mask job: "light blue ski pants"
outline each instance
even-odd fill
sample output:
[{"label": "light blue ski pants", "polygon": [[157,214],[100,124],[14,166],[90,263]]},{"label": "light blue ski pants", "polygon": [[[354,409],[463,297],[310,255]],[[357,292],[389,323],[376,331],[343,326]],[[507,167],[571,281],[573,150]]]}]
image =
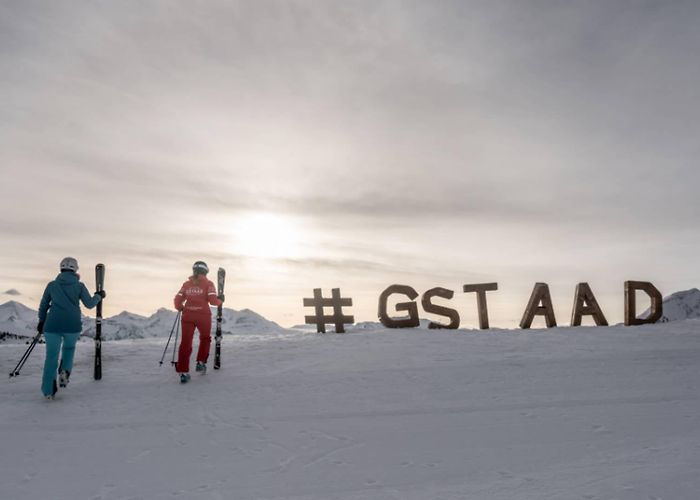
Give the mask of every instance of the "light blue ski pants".
[{"label": "light blue ski pants", "polygon": [[75,350],[80,333],[56,333],[44,332],[44,336],[46,345],[46,354],[42,382],[42,391],[45,396],[52,395],[59,367],[59,353],[61,353],[61,369],[70,372],[72,369]]}]

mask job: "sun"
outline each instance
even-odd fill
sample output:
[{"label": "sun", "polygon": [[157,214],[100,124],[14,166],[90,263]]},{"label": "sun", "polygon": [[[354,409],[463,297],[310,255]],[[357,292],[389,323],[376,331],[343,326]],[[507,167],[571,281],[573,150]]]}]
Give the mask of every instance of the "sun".
[{"label": "sun", "polygon": [[303,229],[301,224],[294,218],[279,214],[267,212],[249,212],[237,216],[233,223],[233,227],[236,253],[250,257],[265,258],[279,258],[283,257],[292,258],[299,257],[301,253],[301,246]]}]

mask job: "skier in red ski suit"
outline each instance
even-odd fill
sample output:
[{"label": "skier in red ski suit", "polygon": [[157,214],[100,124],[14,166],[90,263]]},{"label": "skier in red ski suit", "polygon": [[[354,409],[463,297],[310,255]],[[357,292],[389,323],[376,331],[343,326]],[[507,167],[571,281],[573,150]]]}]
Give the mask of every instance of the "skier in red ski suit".
[{"label": "skier in red ski suit", "polygon": [[208,269],[206,263],[199,261],[193,265],[193,275],[183,285],[174,299],[174,305],[177,310],[182,312],[182,337],[176,370],[181,376],[181,382],[185,383],[189,378],[189,366],[195,327],[199,332],[200,341],[197,356],[197,371],[205,373],[211,342],[211,330],[212,316],[209,305],[218,306],[224,303],[224,295],[217,297],[215,286],[206,276]]}]

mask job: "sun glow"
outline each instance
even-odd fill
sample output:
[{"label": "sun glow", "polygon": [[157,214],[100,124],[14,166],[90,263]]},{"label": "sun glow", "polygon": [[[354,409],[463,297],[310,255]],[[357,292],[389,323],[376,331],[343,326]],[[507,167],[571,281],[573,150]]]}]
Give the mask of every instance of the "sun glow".
[{"label": "sun glow", "polygon": [[251,257],[266,258],[299,258],[302,253],[302,247],[303,227],[296,219],[287,216],[264,212],[252,212],[237,216],[233,224],[235,243],[235,253]]}]

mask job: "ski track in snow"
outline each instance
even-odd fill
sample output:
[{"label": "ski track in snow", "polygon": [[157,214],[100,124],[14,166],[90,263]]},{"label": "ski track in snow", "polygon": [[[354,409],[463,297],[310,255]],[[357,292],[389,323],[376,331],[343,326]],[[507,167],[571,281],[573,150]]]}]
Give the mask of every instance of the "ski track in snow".
[{"label": "ski track in snow", "polygon": [[[69,387],[59,392],[56,402],[43,401],[39,390],[43,345],[36,350],[18,378],[0,382],[0,499],[147,500],[178,499],[294,500],[559,499],[609,500],[696,499],[700,488],[700,320],[632,328],[566,328],[524,331],[449,331],[364,329],[343,335],[298,333],[289,335],[227,336],[224,340],[222,370],[193,375],[191,383],[181,386],[167,360],[158,366],[166,338],[103,343],[104,379],[92,382],[92,342],[80,342]],[[0,367],[8,374],[27,346],[10,344],[0,346]]]}]

